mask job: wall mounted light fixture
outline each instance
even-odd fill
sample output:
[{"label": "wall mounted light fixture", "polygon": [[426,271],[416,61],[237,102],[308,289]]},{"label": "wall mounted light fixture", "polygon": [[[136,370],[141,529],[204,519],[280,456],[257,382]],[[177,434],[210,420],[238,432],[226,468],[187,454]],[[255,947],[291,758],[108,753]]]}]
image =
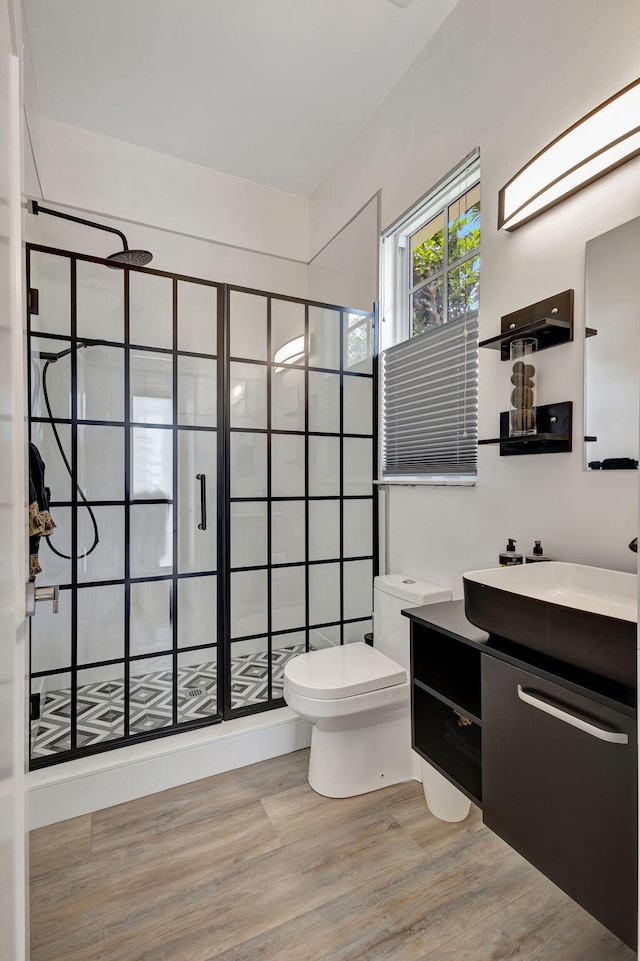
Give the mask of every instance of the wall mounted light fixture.
[{"label": "wall mounted light fixture", "polygon": [[601,104],[558,136],[521,169],[499,192],[498,228],[512,230],[522,225],[634,157],[640,155],[640,78]]}]

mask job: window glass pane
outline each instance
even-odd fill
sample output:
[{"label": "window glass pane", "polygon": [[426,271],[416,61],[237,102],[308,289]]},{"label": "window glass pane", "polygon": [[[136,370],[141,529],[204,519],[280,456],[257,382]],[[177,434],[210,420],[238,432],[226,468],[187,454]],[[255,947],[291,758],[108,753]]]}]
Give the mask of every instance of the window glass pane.
[{"label": "window glass pane", "polygon": [[449,272],[448,277],[448,321],[454,320],[479,309],[479,291],[480,257],[476,256],[464,262]]},{"label": "window glass pane", "polygon": [[470,253],[480,245],[480,185],[478,184],[449,206],[448,213],[448,249],[450,263]]},{"label": "window glass pane", "polygon": [[444,267],[444,215],[443,211],[426,224],[411,237],[412,273],[412,286],[415,286]]},{"label": "window glass pane", "polygon": [[423,333],[428,330],[442,326],[444,322],[444,277],[440,276],[422,287],[411,296],[411,335],[415,336]]}]

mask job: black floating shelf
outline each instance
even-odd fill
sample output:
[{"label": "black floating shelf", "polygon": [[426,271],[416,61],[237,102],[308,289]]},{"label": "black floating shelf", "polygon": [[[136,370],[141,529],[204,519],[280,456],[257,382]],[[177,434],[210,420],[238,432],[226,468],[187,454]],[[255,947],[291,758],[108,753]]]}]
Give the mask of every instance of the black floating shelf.
[{"label": "black floating shelf", "polygon": [[569,342],[572,338],[572,327],[571,322],[552,318],[542,318],[517,329],[507,331],[496,336],[480,342],[478,347],[483,347],[502,350],[502,360],[509,360],[509,346],[512,341],[528,337],[535,337],[537,341],[537,351],[552,347],[562,343]]},{"label": "black floating shelf", "polygon": [[554,404],[537,406],[536,411],[537,424],[541,429],[538,433],[519,437],[508,437],[509,416],[508,412],[500,412],[500,437],[477,441],[479,445],[500,445],[500,456],[549,453],[567,453],[572,451],[572,401]]},{"label": "black floating shelf", "polygon": [[536,337],[538,352],[573,340],[573,290],[566,290],[554,296],[505,315],[501,316],[501,334],[480,342],[479,346],[501,350],[501,361],[510,360],[510,342],[525,337]]}]

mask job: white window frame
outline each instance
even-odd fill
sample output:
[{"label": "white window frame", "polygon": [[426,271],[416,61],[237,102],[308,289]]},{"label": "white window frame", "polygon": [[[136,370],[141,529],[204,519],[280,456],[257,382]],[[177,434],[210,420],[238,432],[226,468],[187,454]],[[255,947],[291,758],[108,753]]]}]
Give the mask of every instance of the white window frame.
[{"label": "white window frame", "polygon": [[[410,296],[413,289],[410,238],[451,203],[480,182],[480,151],[476,148],[414,205],[389,226],[382,234],[380,272],[382,284],[381,295],[381,309],[380,352],[411,338]],[[379,484],[474,486],[478,474],[460,475],[417,475],[410,477],[383,474],[382,443],[379,458]],[[444,275],[471,256],[478,256],[481,250],[479,246],[472,254],[450,264],[445,254]],[[381,441],[383,437],[383,418],[380,410]],[[380,390],[381,404],[383,391]]]}]

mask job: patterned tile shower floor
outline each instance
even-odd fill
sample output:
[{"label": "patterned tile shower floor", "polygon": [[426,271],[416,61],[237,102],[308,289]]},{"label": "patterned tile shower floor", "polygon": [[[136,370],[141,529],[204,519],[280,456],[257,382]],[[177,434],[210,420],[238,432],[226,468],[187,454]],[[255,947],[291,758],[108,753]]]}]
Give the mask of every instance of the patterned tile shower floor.
[{"label": "patterned tile shower floor", "polygon": [[[124,681],[120,678],[79,686],[77,698],[77,745],[81,747],[124,736]],[[130,676],[130,734],[134,735],[171,725],[173,716],[172,711],[173,677],[171,672],[162,671]],[[31,756],[35,758],[67,752],[70,748],[71,691],[66,689],[48,691],[38,720],[31,724]],[[177,669],[178,723],[207,718],[216,714],[217,677],[216,662],[206,663]],[[231,665],[231,685],[232,707],[237,708],[266,701],[268,694],[268,652],[260,652],[233,657]],[[282,697],[284,666],[291,657],[304,652],[304,645],[272,650],[272,698]]]}]

